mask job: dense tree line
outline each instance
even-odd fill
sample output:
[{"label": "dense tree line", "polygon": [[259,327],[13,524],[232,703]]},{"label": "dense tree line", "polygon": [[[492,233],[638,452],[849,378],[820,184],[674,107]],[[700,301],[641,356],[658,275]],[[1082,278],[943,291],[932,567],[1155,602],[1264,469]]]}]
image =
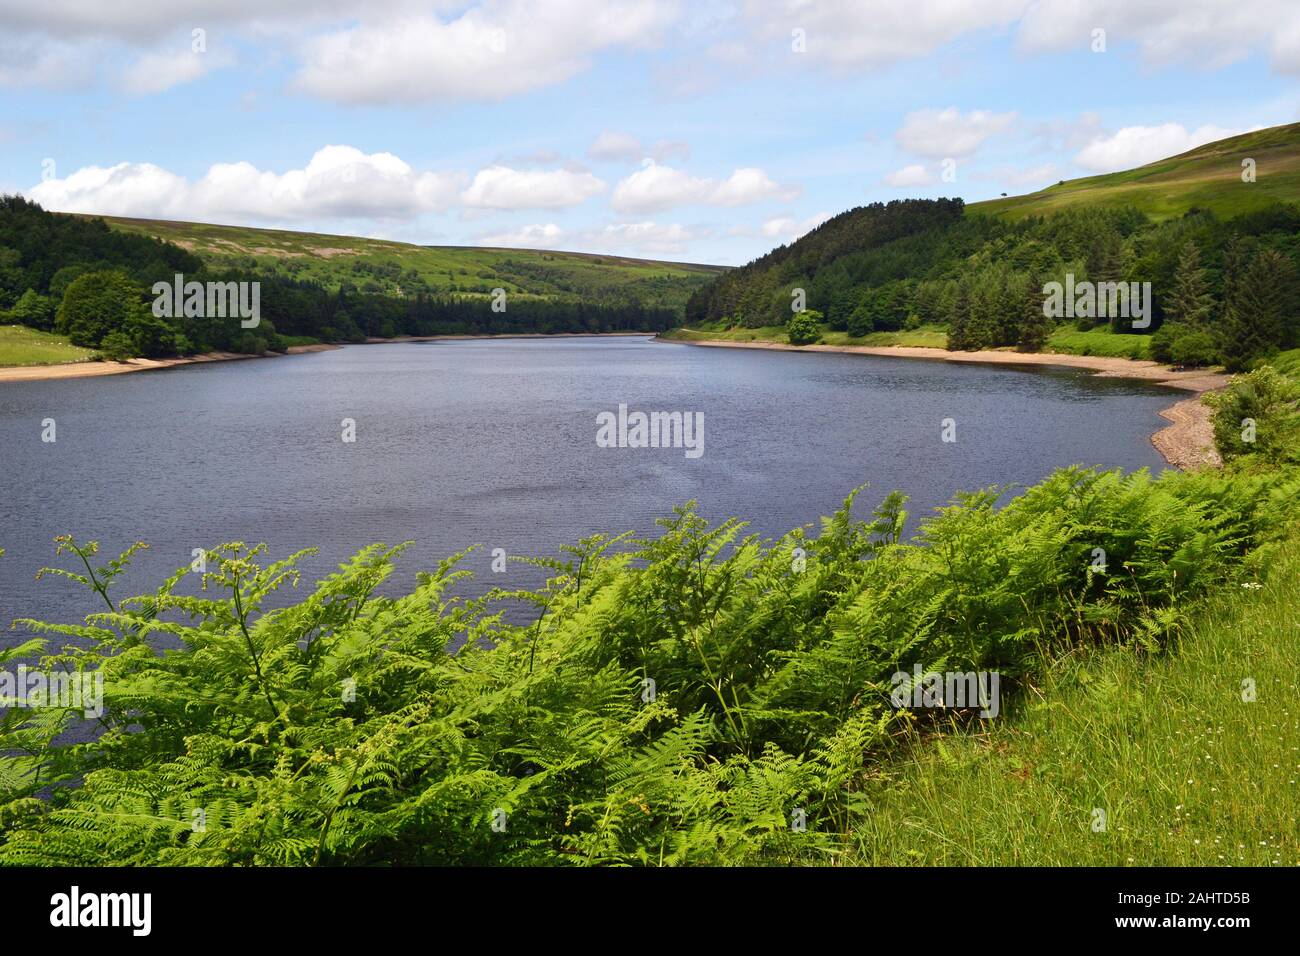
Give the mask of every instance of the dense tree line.
[{"label": "dense tree line", "polygon": [[392,337],[402,335],[662,331],[675,326],[679,317],[672,309],[647,307],[636,302],[609,304],[557,301],[519,293],[496,298],[489,296],[470,297],[440,296],[425,293],[404,297],[364,292],[347,283],[334,293],[317,284],[274,277],[263,280],[263,312],[282,334],[315,337],[328,341],[360,341],[368,337]]},{"label": "dense tree line", "polygon": [[687,324],[737,318],[750,327],[785,323],[791,313],[792,288],[803,288],[813,295],[808,305],[829,313],[830,303],[824,289],[809,288],[824,270],[838,268],[869,250],[931,228],[948,226],[961,220],[964,204],[960,199],[932,201],[904,200],[853,209],[834,217],[790,245],[782,245],[744,267],[727,272],[690,296],[686,308]]},{"label": "dense tree line", "polygon": [[[402,335],[646,331],[662,331],[676,324],[680,315],[669,307],[645,305],[630,296],[603,296],[600,301],[557,301],[523,293],[438,296],[393,266],[382,277],[410,283],[414,294],[396,295],[370,281],[383,264],[368,264],[357,272],[358,284],[346,282],[336,288],[258,268],[257,260],[207,262],[173,243],[111,230],[103,220],[54,214],[21,197],[0,196],[0,324],[15,323],[68,335],[72,343],[100,350],[109,357],[164,356],[219,350],[255,353],[286,348],[296,336],[333,342]],[[238,316],[154,315],[152,286],[158,282],[172,283],[178,273],[193,282],[258,282],[260,287],[260,322],[253,328],[242,327]]]},{"label": "dense tree line", "polygon": [[[964,213],[960,200],[910,201],[852,209],[795,242],[724,276],[694,295],[687,306],[687,323],[756,327],[787,324],[798,288],[804,290],[806,308],[822,312],[829,328],[856,336],[935,324],[947,326],[950,349],[1016,347],[1029,351],[1041,350],[1056,327],[1066,322],[1082,330],[1108,325],[1113,332],[1151,335],[1151,353],[1161,360],[1191,365],[1222,363],[1235,370],[1275,350],[1300,346],[1300,206],[1284,203],[1225,221],[1196,208],[1179,218],[1155,224],[1137,209],[1088,207],[1015,222]],[[1150,283],[1149,315],[1141,319],[1130,309],[1092,307],[1090,315],[1044,315],[1045,289],[1068,279],[1103,291],[1117,283]]]}]

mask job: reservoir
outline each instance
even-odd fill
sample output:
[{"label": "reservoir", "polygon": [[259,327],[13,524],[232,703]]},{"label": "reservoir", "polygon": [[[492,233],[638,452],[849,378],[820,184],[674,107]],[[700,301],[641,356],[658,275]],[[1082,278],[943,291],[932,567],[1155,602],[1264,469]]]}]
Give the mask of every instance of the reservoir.
[{"label": "reservoir", "polygon": [[[1159,470],[1166,466],[1148,439],[1166,423],[1157,414],[1178,396],[1168,389],[1063,367],[1002,367],[871,356],[692,347],[645,336],[431,341],[370,345],[270,359],[211,363],[126,375],[0,384],[0,604],[0,623],[27,616],[67,623],[101,607],[96,596],[58,578],[34,579],[42,564],[71,565],[53,555],[56,534],[99,540],[105,560],[138,539],[150,544],[112,589],[117,598],[150,591],[200,549],[235,540],[268,543],[271,559],[314,546],[321,554],[306,561],[302,590],[368,543],[414,541],[385,590],[395,594],[454,551],[481,544],[462,566],[476,575],[463,593],[540,584],[538,572],[513,563],[503,575],[491,570],[494,548],[510,555],[550,555],[594,532],[654,534],[656,520],[692,498],[707,518],[742,517],[756,533],[774,537],[833,512],[853,487],[870,483],[856,504],[862,518],[893,488],[909,494],[910,525],[961,490],[1036,483],[1057,467],[1074,464]],[[597,442],[599,416],[621,409],[677,414],[702,425],[701,451]],[[41,441],[46,418],[57,422],[56,442]]]}]

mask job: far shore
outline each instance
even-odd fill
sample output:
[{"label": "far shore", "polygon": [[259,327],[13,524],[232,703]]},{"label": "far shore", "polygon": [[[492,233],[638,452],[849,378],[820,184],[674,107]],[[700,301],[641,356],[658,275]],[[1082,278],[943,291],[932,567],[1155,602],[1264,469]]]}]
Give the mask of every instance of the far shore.
[{"label": "far shore", "polygon": [[[269,352],[261,355],[227,352],[212,352],[183,357],[160,359],[137,358],[125,361],[91,360],[58,364],[0,367],[0,382],[34,381],[102,376],[155,370],[204,363],[278,357],[284,354],[299,354],[332,350],[345,347],[339,344],[319,343],[289,347],[285,353]],[[571,337],[653,336],[653,332],[565,333],[517,333],[498,335],[456,335],[403,336],[391,338],[367,338],[365,342],[344,344],[394,344],[443,340],[557,338]]]},{"label": "far shore", "polygon": [[[1200,401],[1200,394],[1225,387],[1230,377],[1224,373],[1201,370],[1177,370],[1153,361],[1122,358],[992,350],[957,352],[919,346],[790,345],[785,343],[663,339],[656,337],[655,341],[705,347],[830,352],[983,364],[1061,366],[1086,369],[1101,377],[1129,378],[1196,393],[1196,397],[1182,400],[1159,412],[1172,423],[1151,435],[1152,444],[1171,465],[1185,470],[1206,465],[1218,466],[1222,463],[1214,447],[1209,409]],[[37,366],[0,367],[0,383],[92,377],[154,370],[194,364],[273,357],[286,353],[267,353],[263,356],[226,352],[212,352],[192,356],[164,359],[134,359],[123,362],[89,361]],[[446,340],[555,338],[603,336],[653,337],[650,332],[566,333],[518,333],[503,335],[438,335],[367,339],[364,344],[393,344]],[[340,345],[320,343],[287,348],[287,355],[336,350]]]},{"label": "far shore", "polygon": [[[44,365],[0,367],[0,382],[33,381],[106,376],[222,361],[249,360],[267,357],[275,357],[282,353],[268,353],[261,355],[227,352],[210,352],[190,356],[160,359],[137,358],[124,361],[95,360]],[[293,354],[331,350],[339,346],[320,343],[319,344],[288,347],[287,354]]]},{"label": "far shore", "polygon": [[1057,366],[1086,369],[1101,377],[1137,379],[1158,385],[1196,393],[1196,397],[1184,399],[1161,411],[1161,416],[1173,423],[1151,435],[1151,442],[1169,464],[1184,470],[1208,465],[1218,467],[1221,461],[1214,444],[1209,408],[1200,401],[1200,394],[1226,387],[1230,377],[1226,373],[1203,370],[1178,370],[1154,361],[1122,358],[1051,353],[1029,353],[995,350],[953,352],[943,349],[913,346],[795,345],[775,342],[741,342],[721,340],[702,340],[656,339],[663,342],[708,347],[830,352],[983,364]]}]

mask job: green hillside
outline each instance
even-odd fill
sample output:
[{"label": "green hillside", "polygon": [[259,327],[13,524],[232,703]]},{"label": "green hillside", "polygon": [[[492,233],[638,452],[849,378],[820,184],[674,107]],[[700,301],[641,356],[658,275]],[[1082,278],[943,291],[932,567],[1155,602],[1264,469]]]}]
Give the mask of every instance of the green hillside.
[{"label": "green hillside", "polygon": [[334,291],[345,281],[362,291],[402,296],[420,293],[488,296],[497,287],[511,294],[559,300],[583,300],[596,303],[628,300],[680,310],[690,293],[722,271],[724,267],[569,252],[453,246],[422,246],[392,241],[269,229],[158,220],[102,217],[116,230],[159,238],[197,254],[215,269],[253,269],[274,272],[293,279],[317,282]]},{"label": "green hillside", "polygon": [[[1300,123],[1264,129],[1225,139],[1131,170],[1065,181],[1034,193],[972,204],[970,210],[1012,219],[1049,214],[1082,204],[1113,207],[1132,206],[1156,220],[1174,218],[1194,207],[1205,208],[1224,218],[1262,209],[1277,201],[1291,202],[1300,199]],[[1256,182],[1242,182],[1242,160],[1254,159]]]},{"label": "green hillside", "polygon": [[[729,270],[691,295],[685,307],[685,326],[706,337],[788,338],[792,343],[907,344],[919,333],[945,333],[948,350],[1000,348],[1149,358],[1186,366],[1223,365],[1235,372],[1276,351],[1300,345],[1300,123],[1233,137],[1136,170],[1067,182],[1035,194],[966,206],[961,199],[901,200],[853,208],[739,269]],[[1093,287],[1118,291],[1122,282],[1126,303],[1088,299]],[[1254,159],[1255,182],[1242,181],[1244,159]],[[1085,283],[1064,308],[1065,288]],[[792,309],[803,312],[792,325]]]}]

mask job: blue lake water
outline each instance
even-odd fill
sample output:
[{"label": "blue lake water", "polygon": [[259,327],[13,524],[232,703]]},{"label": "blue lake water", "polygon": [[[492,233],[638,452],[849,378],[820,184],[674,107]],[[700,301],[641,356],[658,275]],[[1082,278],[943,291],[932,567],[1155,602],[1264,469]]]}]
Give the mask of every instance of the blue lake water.
[{"label": "blue lake water", "polygon": [[[1149,436],[1166,423],[1156,413],[1177,398],[1167,389],[1061,367],[1002,367],[836,354],[705,348],[635,337],[443,341],[359,346],[326,352],[76,380],[0,384],[0,570],[0,621],[27,615],[68,622],[98,608],[88,595],[59,579],[34,580],[36,569],[54,560],[52,537],[68,532],[115,552],[138,539],[150,544],[115,590],[119,597],[153,589],[166,574],[190,562],[191,550],[233,540],[267,543],[276,557],[313,545],[322,552],[306,564],[310,579],[370,542],[415,540],[388,590],[404,588],[440,558],[475,542],[484,546],[467,561],[483,587],[537,582],[516,565],[503,576],[489,572],[493,547],[511,554],[548,554],[593,532],[654,531],[654,519],[692,498],[708,517],[742,516],[763,534],[777,535],[831,513],[855,485],[871,483],[859,502],[863,516],[892,488],[909,492],[913,516],[945,503],[954,492],[998,484],[1030,484],[1067,464],[1164,468]],[[682,448],[600,448],[596,417],[622,404],[631,410],[703,413],[704,454],[689,459]],[[57,442],[42,442],[42,419],[56,421]],[[956,442],[941,441],[943,419],[955,420]],[[343,419],[355,420],[355,442],[342,441]]]}]

